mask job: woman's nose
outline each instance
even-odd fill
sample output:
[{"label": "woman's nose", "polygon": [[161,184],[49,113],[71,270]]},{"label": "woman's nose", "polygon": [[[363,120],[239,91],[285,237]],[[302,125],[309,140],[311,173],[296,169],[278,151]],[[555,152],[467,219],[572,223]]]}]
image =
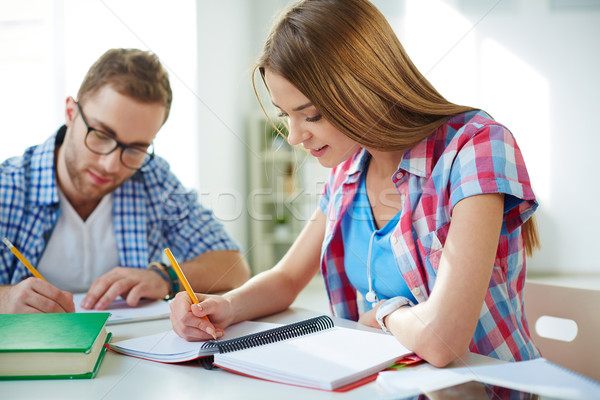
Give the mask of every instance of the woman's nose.
[{"label": "woman's nose", "polygon": [[295,146],[300,144],[307,140],[310,136],[310,132],[304,127],[302,123],[295,122],[290,119],[289,122],[289,130],[287,139],[289,144],[292,146]]}]

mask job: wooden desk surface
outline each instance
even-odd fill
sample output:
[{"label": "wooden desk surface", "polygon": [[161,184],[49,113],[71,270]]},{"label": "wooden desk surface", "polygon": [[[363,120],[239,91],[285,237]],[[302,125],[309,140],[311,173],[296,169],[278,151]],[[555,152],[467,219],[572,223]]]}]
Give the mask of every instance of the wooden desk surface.
[{"label": "wooden desk surface", "polygon": [[[347,399],[372,399],[386,397],[384,391],[373,382],[345,393],[336,393],[297,387],[254,379],[217,369],[213,370],[206,370],[193,362],[184,364],[165,364],[138,359],[107,351],[97,376],[90,380],[46,380],[4,381],[0,382],[0,399],[100,399],[104,400],[119,399],[200,399],[304,399],[308,398],[312,400],[340,398]],[[113,333],[112,342],[160,332],[172,329],[169,319],[113,325],[106,328]],[[282,313],[261,319],[268,322],[289,323],[314,316],[316,312],[298,308],[293,308]],[[487,364],[500,361],[474,354],[468,354],[463,359],[455,362],[456,366]],[[355,322],[335,318],[335,323],[342,326],[357,327]],[[361,325],[359,329],[371,329]]]}]

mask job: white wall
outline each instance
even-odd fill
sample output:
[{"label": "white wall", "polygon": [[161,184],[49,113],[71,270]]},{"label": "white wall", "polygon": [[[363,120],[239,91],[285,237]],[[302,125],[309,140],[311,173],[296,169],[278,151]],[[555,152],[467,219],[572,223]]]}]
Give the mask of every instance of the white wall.
[{"label": "white wall", "polygon": [[196,158],[197,121],[194,104],[196,88],[196,3],[191,1],[169,3],[159,0],[98,1],[94,0],[0,0],[0,87],[4,96],[0,96],[0,109],[3,125],[2,139],[12,138],[0,148],[0,160],[21,154],[25,147],[39,143],[55,132],[64,121],[64,104],[67,96],[76,96],[80,83],[91,64],[105,51],[113,47],[135,47],[155,52],[169,71],[174,97],[171,115],[155,141],[156,153],[166,157],[186,185],[193,188],[199,178],[199,169],[194,166]]},{"label": "white wall", "polygon": [[196,103],[195,107],[200,123],[197,157],[200,173],[199,187],[203,202],[214,210],[215,216],[224,223],[229,233],[241,243],[245,251],[250,245],[247,240],[246,181],[245,155],[248,149],[245,127],[246,117],[254,106],[250,81],[250,68],[259,45],[251,18],[253,11],[252,3],[244,0],[218,1],[200,1],[198,9],[198,84],[199,99]]},{"label": "white wall", "polygon": [[511,129],[523,151],[535,192],[540,203],[537,215],[543,248],[528,262],[529,271],[571,273],[600,272],[600,263],[591,251],[597,243],[596,227],[600,224],[600,211],[596,206],[600,192],[593,167],[600,144],[600,136],[593,117],[599,105],[600,80],[597,76],[600,64],[600,1],[506,0],[502,1],[464,0],[447,1],[422,0],[397,2],[394,10],[385,0],[377,2],[389,18],[413,60],[430,81],[450,100],[483,108]]},{"label": "white wall", "polygon": [[[155,52],[169,71],[174,97],[170,118],[158,134],[155,144],[156,153],[167,159],[175,173],[187,187],[197,191],[203,204],[214,209],[215,215],[238,242],[247,247],[245,203],[245,117],[256,107],[250,84],[250,66],[259,52],[271,18],[272,6],[265,14],[245,0],[211,1],[119,0],[19,0],[0,0],[0,86],[3,94],[0,98],[4,145],[0,147],[0,160],[21,154],[26,147],[42,142],[64,122],[64,103],[67,96],[74,96],[89,66],[106,50],[113,47],[135,47]],[[262,0],[261,5],[276,4]]]},{"label": "white wall", "polygon": [[[595,229],[600,223],[600,210],[595,205],[600,195],[593,168],[600,139],[593,118],[599,105],[600,81],[598,74],[600,66],[600,1],[596,0],[372,0],[387,17],[415,64],[443,95],[452,101],[482,108],[511,129],[522,149],[539,203],[537,218],[543,248],[528,263],[529,271],[535,273],[599,273],[600,265],[592,251],[597,243]],[[281,2],[265,5],[264,13],[280,8]]]}]

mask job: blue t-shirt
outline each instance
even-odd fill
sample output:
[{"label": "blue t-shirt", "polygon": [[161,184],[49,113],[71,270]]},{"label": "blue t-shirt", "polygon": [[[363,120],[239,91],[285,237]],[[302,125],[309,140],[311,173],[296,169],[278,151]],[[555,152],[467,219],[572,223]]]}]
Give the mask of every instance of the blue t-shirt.
[{"label": "blue t-shirt", "polygon": [[366,190],[366,168],[361,177],[358,190],[347,212],[343,218],[341,224],[344,240],[344,261],[346,273],[352,285],[365,297],[369,289],[367,266],[370,240],[374,232],[370,264],[370,271],[373,289],[380,300],[392,298],[398,296],[404,296],[416,304],[416,300],[409,289],[400,273],[391,247],[390,236],[393,230],[397,226],[400,215],[400,211],[383,227],[377,231]]}]

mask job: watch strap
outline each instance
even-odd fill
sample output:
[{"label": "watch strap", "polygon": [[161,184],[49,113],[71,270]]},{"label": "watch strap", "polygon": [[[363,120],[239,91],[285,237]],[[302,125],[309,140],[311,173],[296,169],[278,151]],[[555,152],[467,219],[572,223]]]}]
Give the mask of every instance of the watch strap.
[{"label": "watch strap", "polygon": [[387,328],[384,323],[384,318],[399,308],[405,306],[413,306],[412,301],[405,297],[401,296],[397,296],[387,300],[384,300],[384,303],[379,306],[376,313],[376,319],[383,331],[387,333],[390,331]]}]

